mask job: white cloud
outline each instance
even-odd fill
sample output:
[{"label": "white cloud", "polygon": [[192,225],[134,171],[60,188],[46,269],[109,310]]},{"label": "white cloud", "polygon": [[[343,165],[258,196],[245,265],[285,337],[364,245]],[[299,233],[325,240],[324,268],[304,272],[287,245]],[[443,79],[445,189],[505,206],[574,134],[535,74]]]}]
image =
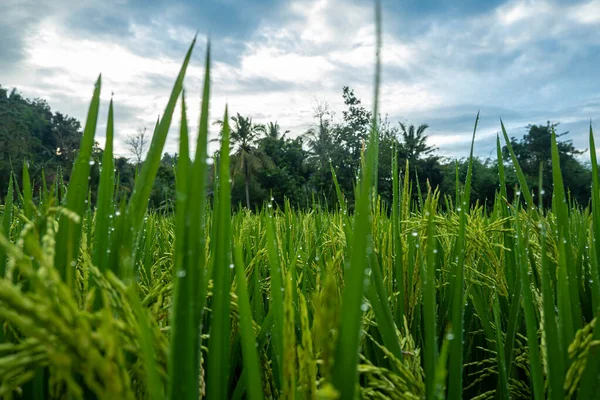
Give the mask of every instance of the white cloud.
[{"label": "white cloud", "polygon": [[[384,28],[384,79],[381,89],[381,111],[390,115],[391,119],[431,124],[432,140],[443,154],[445,144],[465,143],[466,154],[473,120],[479,106],[492,111],[482,114],[482,139],[496,133],[498,116],[492,112],[537,113],[532,118],[545,118],[548,111],[565,121],[598,117],[598,107],[591,105],[599,84],[590,81],[588,89],[575,94],[571,86],[585,77],[570,75],[567,66],[586,57],[590,46],[600,46],[594,27],[600,20],[600,0],[573,5],[560,5],[548,0],[512,0],[487,13],[445,20],[441,18],[426,26],[419,36],[400,35],[406,22],[394,20]],[[295,0],[275,19],[265,18],[253,34],[243,38],[212,38],[222,45],[241,49],[235,60],[222,57],[213,61],[211,118],[220,118],[226,101],[231,111],[254,116],[256,121],[278,120],[281,126],[299,135],[310,125],[314,98],[326,99],[337,114],[342,109],[341,85],[350,85],[370,108],[374,60],[374,29],[372,8],[338,0]],[[128,133],[143,125],[152,127],[156,117],[163,110],[183,57],[168,58],[164,40],[188,45],[195,31],[192,27],[172,25],[158,15],[146,25],[129,22],[129,35],[121,41],[80,37],[65,28],[64,18],[78,6],[74,3],[72,8],[55,8],[37,23],[30,25],[25,40],[25,57],[18,70],[9,72],[2,83],[18,87],[25,95],[48,98],[53,109],[73,115],[83,122],[97,73],[103,73],[103,105],[114,91],[116,106],[128,110],[118,122],[118,143]],[[190,126],[194,129],[197,123],[203,71],[202,62],[190,64],[186,84]],[[15,3],[8,10],[21,19],[25,11]],[[175,133],[166,147],[169,152],[177,149]],[[520,117],[512,126],[525,126],[527,117]],[[203,55],[204,47],[201,39],[195,52]],[[174,132],[179,128],[179,118],[177,114],[173,121]],[[572,112],[575,100],[583,106]],[[157,51],[132,51],[141,48]]]}]

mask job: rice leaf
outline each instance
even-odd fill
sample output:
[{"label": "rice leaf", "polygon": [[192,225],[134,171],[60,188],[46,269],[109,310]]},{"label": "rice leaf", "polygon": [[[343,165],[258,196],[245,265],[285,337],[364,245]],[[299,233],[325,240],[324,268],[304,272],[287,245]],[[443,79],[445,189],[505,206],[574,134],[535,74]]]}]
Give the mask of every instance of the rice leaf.
[{"label": "rice leaf", "polygon": [[473,133],[467,174],[464,191],[462,195],[462,200],[459,206],[460,211],[460,215],[458,235],[455,252],[456,261],[451,281],[452,282],[451,331],[454,338],[450,345],[449,360],[449,380],[448,395],[449,399],[461,399],[463,389],[462,378],[463,368],[463,337],[465,300],[464,302],[465,292],[464,275],[465,267],[466,223],[468,208],[470,204],[470,194],[472,178],[473,158],[473,154],[476,130],[479,119],[479,114],[478,112],[475,122]]},{"label": "rice leaf", "polygon": [[[72,170],[66,197],[66,207],[82,219],[86,208],[86,198],[88,191],[88,180],[90,173],[90,163],[94,142],[100,100],[101,80],[101,75],[96,83],[83,134],[79,151]],[[62,279],[72,288],[75,272],[74,266],[78,255],[82,227],[81,222],[76,222],[71,218],[62,217],[59,222],[59,229],[56,240],[56,250],[54,264]]]},{"label": "rice leaf", "polygon": [[368,254],[373,251],[369,220],[370,208],[370,198],[376,159],[377,145],[377,108],[379,93],[381,36],[381,17],[380,2],[376,2],[376,20],[377,34],[374,108],[372,126],[361,178],[355,203],[355,210],[354,225],[351,248],[351,257],[348,269],[345,273],[345,285],[342,297],[342,308],[341,313],[344,317],[341,322],[338,341],[336,348],[334,365],[333,384],[340,394],[341,398],[348,399],[353,399],[356,395],[357,369],[362,312],[361,308],[364,289],[364,274]]},{"label": "rice leaf", "polygon": [[230,273],[232,264],[231,253],[231,208],[229,174],[229,136],[228,113],[226,106],[221,140],[219,174],[219,190],[218,197],[215,201],[215,221],[216,227],[214,239],[215,245],[215,252],[213,268],[213,294],[211,307],[212,311],[211,316],[210,337],[208,345],[207,374],[207,399],[223,399],[228,397],[230,321],[229,311],[230,295]]}]

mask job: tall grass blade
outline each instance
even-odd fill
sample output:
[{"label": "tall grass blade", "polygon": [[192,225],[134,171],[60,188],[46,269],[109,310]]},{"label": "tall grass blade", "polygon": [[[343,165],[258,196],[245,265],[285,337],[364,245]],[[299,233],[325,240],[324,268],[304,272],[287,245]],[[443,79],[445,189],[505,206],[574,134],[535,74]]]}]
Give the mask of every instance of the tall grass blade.
[{"label": "tall grass blade", "polygon": [[449,399],[461,399],[463,388],[463,350],[465,295],[465,283],[464,285],[466,233],[467,214],[470,203],[470,194],[472,178],[473,160],[473,155],[475,136],[479,119],[479,112],[476,119],[472,138],[467,175],[461,203],[459,206],[460,210],[460,217],[458,235],[455,252],[456,261],[451,281],[453,297],[451,301],[451,323],[453,339],[450,345],[449,362],[449,378],[448,395]]},{"label": "tall grass blade", "polygon": [[335,352],[333,378],[333,384],[340,393],[342,399],[353,399],[356,395],[357,369],[362,312],[361,308],[364,289],[364,273],[368,254],[373,251],[369,219],[371,190],[377,152],[377,107],[379,94],[381,35],[381,17],[380,2],[376,2],[376,20],[377,34],[374,109],[372,126],[362,175],[357,192],[351,252],[351,257],[348,269],[345,274],[345,285],[342,297],[342,308],[341,313],[344,317],[341,322],[339,336]]},{"label": "tall grass blade", "polygon": [[516,156],[512,147],[511,142],[509,138],[505,128],[502,120],[500,120],[501,124],[501,127],[505,142],[512,160],[513,165],[519,182],[521,192],[523,193],[524,198],[527,205],[528,209],[534,209],[535,205],[524,174],[519,164]]},{"label": "tall grass blade", "polygon": [[[568,208],[560,166],[560,162],[558,146],[556,142],[556,134],[553,129],[551,138],[553,189],[553,211],[556,216],[556,228],[559,234],[558,241],[558,285],[557,289],[559,316],[559,321],[562,328],[562,337],[564,345],[564,349],[566,350],[575,336],[575,332],[582,327],[581,310],[575,272],[573,266]],[[565,362],[567,357],[565,353]]]},{"label": "tall grass blade", "polygon": [[190,175],[189,170],[190,163],[188,130],[185,97],[185,93],[183,90],[181,100],[181,119],[179,143],[179,153],[176,174],[176,219],[173,304],[171,312],[171,331],[169,369],[169,400],[197,400],[199,391],[198,372],[196,360],[197,352],[196,347],[200,344],[196,329],[194,329],[195,318],[193,306],[194,287],[193,273],[190,269],[192,264],[188,257],[189,252],[186,234],[186,221],[188,208]]},{"label": "tall grass blade", "polygon": [[438,351],[437,341],[436,312],[436,280],[435,276],[436,262],[436,240],[434,236],[434,222],[433,222],[435,211],[433,201],[429,201],[427,225],[426,265],[422,272],[423,296],[424,336],[423,350],[424,352],[424,365],[426,389],[426,398],[434,398],[436,391],[436,374]]},{"label": "tall grass blade", "polygon": [[102,272],[108,270],[109,254],[106,249],[109,249],[109,234],[114,211],[114,205],[113,203],[115,178],[113,154],[114,121],[113,112],[113,102],[111,98],[109,109],[106,133],[106,140],[102,159],[100,180],[99,182],[97,206],[96,213],[96,221],[94,229],[94,235],[92,259],[93,264]]},{"label": "tall grass blade", "polygon": [[126,210],[127,221],[130,231],[122,237],[122,244],[119,252],[120,258],[120,278],[130,279],[134,278],[134,245],[140,231],[147,208],[152,188],[160,163],[162,153],[169,129],[176,104],[183,87],[183,82],[196,40],[195,37],[187,53],[173,88],[163,115],[154,132],[148,153],[137,178]]},{"label": "tall grass blade", "polygon": [[497,393],[496,398],[506,400],[510,399],[509,392],[506,361],[504,349],[500,311],[500,306],[498,298],[497,288],[493,296],[493,308],[496,336],[496,352],[498,372],[499,377],[496,391]]},{"label": "tall grass blade", "polygon": [[23,206],[24,214],[27,219],[31,220],[33,215],[33,189],[30,176],[29,169],[29,165],[27,161],[24,161],[23,165],[22,176],[22,186]]},{"label": "tall grass blade", "polygon": [[257,349],[257,342],[253,327],[252,313],[250,307],[250,300],[248,292],[242,253],[239,242],[234,248],[234,260],[237,285],[238,303],[240,318],[240,328],[242,347],[244,369],[246,372],[246,381],[248,396],[249,400],[261,400],[264,398],[260,372],[261,372]]},{"label": "tall grass blade", "polygon": [[143,368],[146,384],[146,395],[149,400],[160,400],[164,399],[164,392],[158,368],[156,352],[154,346],[150,323],[146,309],[141,304],[139,300],[138,287],[136,283],[126,288],[129,299],[135,313],[138,326],[140,345],[143,357]]},{"label": "tall grass blade", "polygon": [[[8,189],[6,197],[5,196],[3,215],[0,224],[1,233],[8,239],[10,240],[10,229],[12,224],[13,216],[13,202],[14,198],[13,185],[13,178],[11,173],[9,178]],[[4,278],[6,273],[7,256],[6,251],[3,246],[0,246],[0,279]],[[1,331],[0,335],[2,335]]]},{"label": "tall grass blade", "polygon": [[[592,338],[597,344],[600,340],[600,311],[600,273],[598,260],[600,260],[600,181],[595,143],[592,126],[590,122],[589,138],[592,173],[592,232],[591,249],[595,254],[595,262],[590,263],[590,273],[592,278],[590,281],[592,292],[593,314],[596,319],[596,323]],[[597,361],[600,354],[600,350],[598,346],[593,346],[590,350],[579,387],[578,398],[587,399],[598,398],[598,389],[600,382],[600,365]]]},{"label": "tall grass blade", "polygon": [[230,266],[233,266],[231,256],[231,209],[229,171],[229,135],[228,112],[226,107],[221,142],[219,173],[219,190],[218,197],[215,202],[215,212],[216,236],[214,237],[215,247],[213,270],[213,289],[211,322],[207,368],[207,399],[223,399],[228,398],[230,322],[229,310],[230,296]]},{"label": "tall grass blade", "polygon": [[[79,151],[72,170],[66,197],[66,207],[83,219],[86,207],[86,198],[88,191],[88,180],[90,172],[90,161],[94,144],[94,139],[99,109],[101,85],[101,76],[96,83],[83,134]],[[59,229],[56,241],[56,250],[54,264],[63,279],[69,287],[73,286],[75,270],[74,266],[77,258],[81,234],[82,224],[64,216],[59,220]]]},{"label": "tall grass blade", "polygon": [[405,305],[404,303],[405,293],[404,276],[403,259],[402,257],[403,253],[401,235],[402,208],[400,204],[400,174],[398,164],[398,153],[395,141],[394,143],[392,161],[392,217],[392,246],[394,266],[394,280],[393,291],[397,293],[396,297],[397,299],[395,309],[396,324],[399,328],[404,326]]},{"label": "tall grass blade", "polygon": [[275,379],[280,388],[283,388],[284,376],[284,366],[285,362],[284,357],[284,297],[282,292],[284,288],[279,255],[279,249],[275,232],[275,216],[273,216],[272,211],[268,209],[267,213],[266,228],[267,251],[271,281],[270,284],[270,297],[269,312],[273,312],[272,339],[273,343],[272,348],[274,366],[273,367]]}]

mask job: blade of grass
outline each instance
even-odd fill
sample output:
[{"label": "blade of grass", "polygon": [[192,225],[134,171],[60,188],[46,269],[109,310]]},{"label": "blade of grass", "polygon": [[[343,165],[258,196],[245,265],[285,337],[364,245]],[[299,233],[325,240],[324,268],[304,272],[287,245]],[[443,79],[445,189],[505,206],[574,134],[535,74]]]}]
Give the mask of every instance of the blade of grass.
[{"label": "blade of grass", "polygon": [[29,170],[29,166],[27,161],[24,161],[23,164],[22,176],[23,200],[23,208],[25,217],[31,220],[33,213],[33,190],[30,177]]},{"label": "blade of grass", "polygon": [[[14,197],[13,186],[13,178],[11,173],[9,178],[8,189],[4,204],[4,208],[3,217],[0,226],[1,231],[6,238],[10,239],[10,229],[12,224],[13,214],[13,201]],[[5,277],[6,271],[7,256],[6,251],[4,247],[0,246],[0,279]],[[0,329],[0,336],[2,333],[3,329]]]},{"label": "blade of grass", "polygon": [[200,364],[201,327],[208,283],[206,259],[206,239],[207,235],[206,222],[206,188],[208,177],[207,151],[210,87],[210,76],[211,48],[210,41],[208,41],[205,58],[205,74],[195,156],[191,171],[189,186],[189,199],[193,199],[195,206],[188,205],[187,210],[186,225],[187,237],[186,241],[189,254],[188,261],[192,264],[189,268],[191,274],[190,279],[192,283],[191,292],[195,294],[192,296],[193,334],[197,341],[197,345],[193,348],[195,352],[193,369],[199,372]]},{"label": "blade of grass", "polygon": [[[594,137],[591,122],[590,124],[589,138],[592,173],[592,194],[591,198],[592,208],[592,233],[593,237],[592,244],[592,249],[596,255],[596,260],[600,260],[600,179]],[[592,286],[592,298],[595,317],[600,315],[600,265],[597,263],[591,263]]]},{"label": "blade of grass", "polygon": [[229,363],[230,319],[229,313],[230,289],[231,242],[231,202],[229,176],[229,136],[228,113],[226,106],[222,133],[219,172],[219,196],[215,201],[215,222],[216,226],[215,251],[213,269],[213,289],[210,337],[208,345],[207,374],[207,399],[223,399],[228,398]]},{"label": "blade of grass", "polygon": [[472,176],[474,143],[479,117],[479,112],[476,118],[471,145],[468,170],[461,204],[459,205],[460,211],[459,229],[455,252],[457,260],[452,277],[453,284],[451,292],[453,295],[451,309],[451,331],[454,338],[450,345],[449,362],[449,380],[448,395],[449,399],[461,399],[463,388],[462,380],[463,366],[463,339],[465,296],[464,272],[465,268],[466,223],[467,215],[470,203],[470,195]]},{"label": "blade of grass", "polygon": [[171,330],[169,368],[169,391],[168,398],[172,400],[197,400],[199,393],[196,364],[195,359],[197,352],[195,348],[200,344],[194,328],[193,297],[193,273],[190,269],[191,263],[188,257],[189,252],[186,241],[186,220],[188,207],[190,177],[189,172],[190,157],[185,95],[183,90],[181,100],[181,119],[179,143],[179,152],[176,175],[176,220],[174,274],[173,304],[171,312]]},{"label": "blade of grass", "polygon": [[388,300],[388,296],[384,284],[381,269],[375,253],[371,252],[369,256],[370,262],[368,271],[372,281],[368,288],[368,297],[374,312],[377,323],[378,329],[385,347],[400,361],[403,357],[398,336]]},{"label": "blade of grass", "polygon": [[529,189],[527,183],[525,176],[519,164],[516,156],[514,152],[509,138],[505,128],[502,120],[500,120],[501,124],[501,127],[505,141],[507,147],[512,160],[513,165],[519,182],[521,192],[523,193],[524,198],[527,205],[528,209],[535,209],[535,203],[533,202],[533,198]]},{"label": "blade of grass", "polygon": [[400,195],[399,191],[400,187],[399,181],[400,179],[398,163],[398,153],[395,141],[394,144],[392,162],[392,183],[393,187],[392,202],[392,240],[394,268],[394,282],[393,289],[397,292],[396,313],[396,324],[399,328],[404,326],[404,319],[405,309],[404,301],[405,293],[403,261],[402,257],[403,253],[401,235],[401,229],[402,209],[400,206]]},{"label": "blade of grass", "polygon": [[364,272],[367,261],[367,247],[372,245],[372,240],[369,236],[370,225],[369,221],[370,203],[369,196],[371,192],[373,173],[375,166],[377,148],[376,144],[377,126],[377,111],[379,94],[381,35],[381,5],[379,0],[376,4],[376,25],[377,29],[376,62],[374,97],[374,108],[371,132],[363,171],[356,200],[351,257],[348,269],[345,274],[345,285],[342,297],[342,306],[341,313],[344,317],[341,322],[339,336],[336,347],[334,360],[333,383],[343,399],[353,399],[356,395],[357,369],[362,313],[361,307],[364,290]]},{"label": "blade of grass", "polygon": [[140,345],[143,357],[143,366],[145,377],[145,381],[146,395],[149,400],[159,400],[164,399],[164,393],[159,372],[156,354],[154,347],[149,318],[147,314],[147,310],[140,303],[137,284],[133,284],[127,290],[128,297],[136,316],[139,332]]},{"label": "blade of grass", "polygon": [[[552,161],[553,191],[553,211],[556,216],[556,227],[559,234],[558,241],[559,250],[558,255],[558,274],[557,287],[559,322],[562,327],[562,337],[564,345],[563,349],[567,349],[575,336],[575,332],[582,327],[581,307],[579,301],[579,295],[577,286],[576,277],[572,269],[573,263],[571,251],[571,237],[569,227],[569,220],[568,207],[560,166],[560,161],[558,147],[556,141],[556,134],[553,129],[551,139]],[[565,352],[565,362],[569,358]]]},{"label": "blade of grass", "polygon": [[[99,109],[101,85],[101,75],[96,83],[83,134],[79,151],[72,170],[66,196],[66,207],[83,219],[86,206],[86,199],[88,192],[88,180],[90,173],[90,161],[94,144],[94,139]],[[74,267],[78,253],[82,227],[81,222],[76,222],[63,216],[59,222],[59,229],[56,240],[56,250],[54,264],[63,280],[71,287],[73,286],[75,268]]]},{"label": "blade of grass", "polygon": [[252,323],[252,315],[250,307],[250,302],[245,274],[242,252],[239,242],[234,248],[234,260],[237,283],[238,304],[240,317],[240,326],[244,369],[246,372],[246,381],[248,396],[249,400],[260,400],[264,398],[263,393],[260,371],[261,371],[257,349],[257,343]]},{"label": "blade of grass", "polygon": [[[504,251],[504,258],[503,258],[505,274],[505,278],[508,284],[510,302],[511,306],[509,317],[505,347],[506,355],[506,365],[510,368],[506,371],[510,380],[514,344],[520,312],[521,296],[521,285],[522,279],[519,271],[515,271],[515,264],[514,259],[515,251]],[[497,149],[497,158],[501,198],[499,202],[502,211],[501,216],[507,219],[504,224],[505,231],[503,234],[504,244],[507,249],[515,249],[514,239],[510,234],[511,224],[509,218],[509,211],[506,202],[508,202],[504,164],[499,136],[497,134],[497,139],[496,143]]]},{"label": "blade of grass", "polygon": [[[527,232],[521,232],[521,224],[518,218],[515,218],[516,237],[518,238],[515,244],[516,264],[519,268],[522,283],[521,288],[523,300],[522,304],[525,318],[528,350],[529,354],[530,373],[533,389],[533,393],[534,399],[539,400],[544,399],[544,379],[538,337],[538,323],[536,317],[536,312],[534,308],[535,302],[532,291],[532,285],[524,244],[524,238],[527,237]],[[531,268],[536,267],[532,264]]]},{"label": "blade of grass", "polygon": [[[600,318],[600,276],[598,260],[600,260],[600,182],[597,157],[592,125],[590,124],[589,137],[592,172],[592,194],[591,198],[592,206],[592,232],[591,249],[595,254],[596,262],[590,263],[590,272],[592,277],[591,281],[593,309],[595,318]],[[591,348],[581,380],[578,394],[578,398],[585,399],[591,399],[598,394],[597,390],[600,378],[600,363],[597,362],[597,358],[600,354],[598,346]],[[600,341],[600,324],[597,319],[594,330],[592,340],[596,341]]]},{"label": "blade of grass", "polygon": [[114,178],[115,180],[113,153],[114,120],[113,113],[113,102],[111,98],[109,108],[106,135],[106,140],[102,160],[102,165],[98,191],[98,196],[96,214],[96,221],[94,229],[94,235],[92,259],[93,264],[102,272],[108,270],[109,253],[106,252],[109,247],[109,235],[114,209],[113,201],[114,193]]},{"label": "blade of grass", "polygon": [[121,237],[121,245],[119,253],[120,259],[120,277],[129,280],[133,279],[135,273],[134,268],[135,252],[134,245],[142,225],[144,216],[147,212],[148,202],[152,188],[160,163],[162,153],[169,129],[176,104],[183,87],[183,82],[196,40],[195,37],[187,53],[173,88],[168,102],[162,117],[156,128],[151,141],[150,147],[135,183],[126,211],[127,224],[131,231]]},{"label": "blade of grass", "polygon": [[426,391],[426,398],[434,398],[436,391],[436,374],[438,351],[437,343],[436,310],[436,281],[435,276],[436,262],[435,253],[437,252],[436,247],[436,241],[434,235],[434,224],[433,220],[435,211],[432,201],[429,205],[427,224],[426,265],[422,272],[423,298],[424,336],[424,342],[423,346],[424,356],[424,364]]},{"label": "blade of grass", "polygon": [[[543,313],[545,341],[547,360],[549,399],[554,400],[563,399],[564,395],[563,384],[565,376],[565,362],[566,358],[560,338],[563,331],[563,327],[557,323],[556,314],[556,304],[554,294],[554,289],[552,285],[553,280],[550,263],[547,252],[547,230],[545,224],[542,223],[540,229],[541,277]],[[542,187],[542,170],[540,166],[539,181],[539,187]],[[540,210],[542,206],[540,199]],[[560,234],[556,239],[561,238]]]},{"label": "blade of grass", "polygon": [[504,349],[502,330],[500,315],[500,307],[498,297],[498,289],[496,288],[493,295],[493,308],[494,320],[496,327],[496,355],[498,367],[498,373],[499,377],[496,391],[497,393],[496,398],[506,400],[510,399],[507,374],[507,368]]},{"label": "blade of grass", "polygon": [[284,379],[283,371],[284,361],[284,343],[283,339],[284,335],[284,298],[282,293],[283,289],[283,280],[279,257],[279,250],[275,234],[274,219],[271,209],[268,209],[266,217],[266,234],[268,259],[271,279],[270,286],[270,299],[269,310],[273,309],[273,320],[272,335],[273,347],[272,345],[274,367],[273,365],[275,380],[281,389]]}]

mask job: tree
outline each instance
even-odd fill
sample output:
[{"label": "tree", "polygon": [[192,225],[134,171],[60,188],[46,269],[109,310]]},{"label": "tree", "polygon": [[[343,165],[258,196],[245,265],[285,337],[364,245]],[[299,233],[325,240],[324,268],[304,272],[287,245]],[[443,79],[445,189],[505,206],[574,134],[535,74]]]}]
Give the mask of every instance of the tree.
[{"label": "tree", "polygon": [[317,193],[328,195],[332,190],[333,183],[330,168],[330,161],[335,169],[337,167],[336,163],[331,159],[334,153],[334,146],[332,128],[332,114],[327,103],[323,102],[318,102],[313,109],[313,117],[316,121],[316,124],[307,130],[303,135],[308,147],[308,162],[311,169],[310,184]]},{"label": "tree", "polygon": [[328,165],[328,156],[331,151],[333,140],[331,132],[331,116],[332,116],[327,103],[318,103],[313,110],[313,116],[317,121],[317,125],[308,129],[303,136],[306,138],[310,153],[318,161],[321,168],[326,168]]},{"label": "tree", "polygon": [[408,160],[411,167],[415,166],[417,160],[432,153],[437,149],[433,146],[426,145],[427,135],[423,134],[428,127],[428,124],[421,124],[416,130],[414,125],[410,125],[400,122],[399,124],[401,131],[400,133],[402,138],[400,145],[400,150],[405,158]]},{"label": "tree", "polygon": [[141,165],[143,157],[148,145],[148,139],[146,135],[147,128],[139,128],[136,134],[131,134],[126,138],[125,143],[130,153],[133,155],[136,165]]},{"label": "tree", "polygon": [[[282,137],[281,134],[281,130],[279,125],[277,121],[273,122],[270,122],[266,125],[257,125],[257,130],[265,135],[265,138],[279,139]],[[283,135],[284,136],[291,131],[287,130],[286,130]]]},{"label": "tree", "polygon": [[[232,169],[232,175],[236,175],[240,174],[243,176],[245,188],[246,205],[250,210],[250,182],[253,174],[258,170],[264,167],[273,164],[271,160],[255,146],[258,134],[265,131],[262,125],[252,123],[252,118],[243,116],[238,113],[232,117],[233,125],[230,132],[230,138]],[[214,123],[223,126],[223,121],[217,121]]]},{"label": "tree", "polygon": [[[543,191],[548,194],[543,200],[545,206],[549,206],[551,202],[552,185],[551,136],[559,124],[549,122],[545,125],[528,125],[526,134],[519,140],[513,137],[511,139],[511,145],[521,168],[527,179],[528,186],[536,194],[539,189],[539,170],[542,166]],[[570,132],[566,131],[556,135],[562,174],[564,182],[574,198],[581,204],[585,204],[589,201],[590,191],[589,183],[591,179],[591,171],[583,166],[575,157],[588,150],[581,151],[575,148],[570,140],[559,141],[557,140]],[[503,149],[503,155],[508,165],[511,165],[510,155],[506,145]],[[514,181],[508,184],[517,184],[515,176]]]},{"label": "tree", "polygon": [[278,204],[283,204],[284,199],[288,199],[292,205],[298,206],[306,204],[308,198],[306,190],[306,184],[309,175],[306,163],[307,152],[303,147],[303,138],[299,137],[292,139],[283,138],[275,139],[268,137],[261,139],[259,145],[259,150],[272,160],[272,165],[262,168],[257,175],[257,181],[264,190],[264,195],[269,195]]},{"label": "tree", "polygon": [[[81,138],[81,124],[75,119],[57,112],[53,113],[46,101],[39,99],[30,100],[22,97],[15,89],[9,91],[0,87],[0,193],[3,193],[11,172],[21,177],[21,169],[24,161],[28,162],[31,176],[36,180],[41,174],[42,168],[48,184],[54,180],[60,169],[64,178],[68,180]],[[42,185],[38,178],[35,185]]]}]

